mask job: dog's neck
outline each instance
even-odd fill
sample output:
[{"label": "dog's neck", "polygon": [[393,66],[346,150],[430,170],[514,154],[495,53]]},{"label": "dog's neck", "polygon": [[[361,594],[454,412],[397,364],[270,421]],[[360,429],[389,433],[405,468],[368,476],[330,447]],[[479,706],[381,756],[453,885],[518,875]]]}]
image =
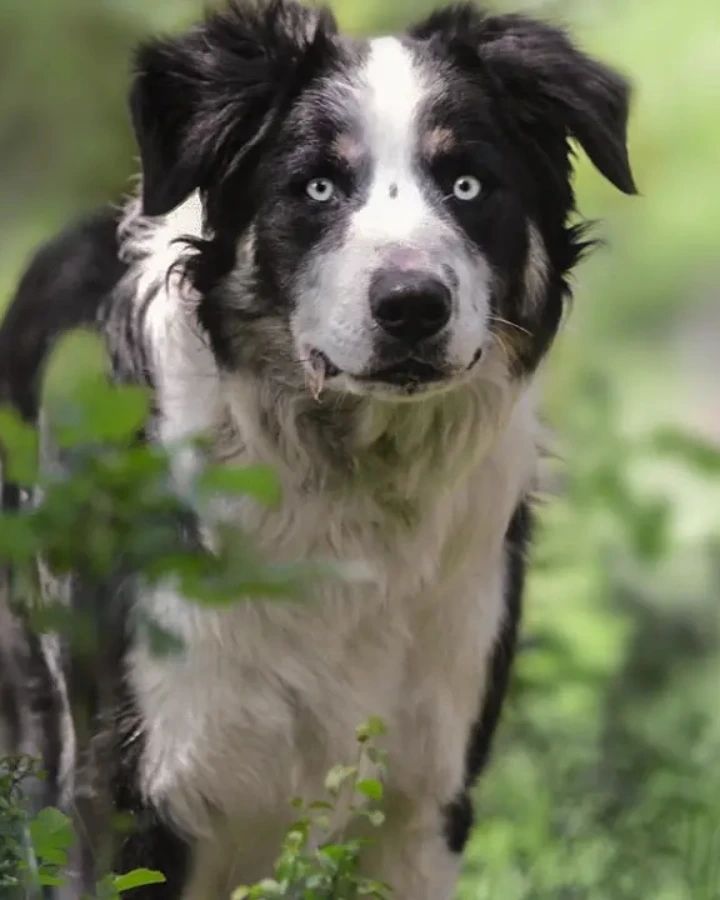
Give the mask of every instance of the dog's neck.
[{"label": "dog's neck", "polygon": [[215,458],[232,464],[266,462],[279,470],[284,481],[303,491],[363,492],[387,503],[419,502],[457,483],[488,456],[502,435],[526,388],[508,380],[501,352],[489,352],[475,380],[444,393],[410,402],[398,402],[326,392],[316,401],[306,389],[248,371],[221,373],[206,340],[192,319],[192,310],[181,310],[173,298],[161,293],[156,296],[148,315],[159,407],[158,436],[162,443],[173,445],[203,433],[210,438]]},{"label": "dog's neck", "polygon": [[328,393],[316,401],[308,393],[243,374],[222,377],[225,415],[214,445],[216,458],[227,460],[260,460],[272,463],[303,490],[360,491],[392,504],[418,500],[455,484],[489,454],[506,425],[516,399],[504,382],[487,380],[461,386],[453,391],[410,402],[390,402],[373,398]]}]

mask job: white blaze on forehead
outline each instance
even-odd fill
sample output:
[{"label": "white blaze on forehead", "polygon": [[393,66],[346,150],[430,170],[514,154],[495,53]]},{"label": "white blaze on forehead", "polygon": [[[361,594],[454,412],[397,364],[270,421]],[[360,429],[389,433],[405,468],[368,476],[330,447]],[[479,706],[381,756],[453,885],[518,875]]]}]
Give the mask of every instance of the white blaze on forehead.
[{"label": "white blaze on forehead", "polygon": [[400,164],[408,162],[416,139],[416,121],[418,108],[425,92],[421,73],[415,64],[411,52],[397,38],[385,37],[372,40],[366,65],[361,75],[361,101],[370,145],[373,152],[385,162]]},{"label": "white blaze on forehead", "polygon": [[396,38],[385,37],[372,40],[367,61],[359,76],[356,93],[360,108],[363,139],[372,160],[373,176],[366,204],[356,213],[353,222],[355,236],[391,242],[408,240],[427,219],[430,211],[421,189],[418,172],[414,160],[418,143],[418,115],[427,90],[427,84],[409,49]]}]

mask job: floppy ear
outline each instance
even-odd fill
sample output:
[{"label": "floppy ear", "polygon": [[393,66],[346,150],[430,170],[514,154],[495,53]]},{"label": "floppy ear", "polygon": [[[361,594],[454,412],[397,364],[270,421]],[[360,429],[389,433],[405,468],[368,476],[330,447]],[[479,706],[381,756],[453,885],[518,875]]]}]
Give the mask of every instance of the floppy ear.
[{"label": "floppy ear", "polygon": [[628,83],[617,73],[577,49],[562,30],[532,19],[516,15],[486,16],[471,5],[461,5],[440,11],[413,29],[413,36],[442,44],[460,63],[481,68],[501,99],[509,100],[523,127],[547,130],[555,126],[577,140],[598,170],[621,191],[631,194],[636,192],[626,147],[626,136],[630,91]]},{"label": "floppy ear", "polygon": [[325,11],[309,10],[290,0],[274,0],[261,6],[253,3],[232,3],[227,11],[211,14],[204,23],[177,39],[159,40],[143,45],[136,54],[136,73],[130,97],[130,107],[141,156],[143,175],[143,211],[147,216],[167,213],[197,188],[203,192],[250,163],[267,133],[324,56],[336,27],[331,15]]}]

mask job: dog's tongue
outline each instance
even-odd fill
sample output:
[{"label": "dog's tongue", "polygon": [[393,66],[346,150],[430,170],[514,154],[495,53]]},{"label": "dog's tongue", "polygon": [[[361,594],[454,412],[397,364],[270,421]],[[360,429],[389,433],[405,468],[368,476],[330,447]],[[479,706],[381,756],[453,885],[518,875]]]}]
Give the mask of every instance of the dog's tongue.
[{"label": "dog's tongue", "polygon": [[324,386],[326,373],[327,363],[326,357],[320,351],[313,349],[309,355],[309,367],[306,371],[306,382],[309,390],[314,399],[318,402]]}]

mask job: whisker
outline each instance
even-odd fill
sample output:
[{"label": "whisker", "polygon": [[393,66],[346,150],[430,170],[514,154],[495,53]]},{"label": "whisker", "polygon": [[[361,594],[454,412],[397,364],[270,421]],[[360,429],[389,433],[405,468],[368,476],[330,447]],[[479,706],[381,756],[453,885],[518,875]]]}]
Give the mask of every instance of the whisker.
[{"label": "whisker", "polygon": [[501,349],[505,356],[509,365],[512,366],[515,361],[515,354],[511,352],[511,351],[499,334],[495,333],[494,332],[493,337]]},{"label": "whisker", "polygon": [[514,328],[530,337],[533,337],[533,333],[529,330],[511,321],[495,315],[491,315],[490,318],[491,320],[508,326]]}]

